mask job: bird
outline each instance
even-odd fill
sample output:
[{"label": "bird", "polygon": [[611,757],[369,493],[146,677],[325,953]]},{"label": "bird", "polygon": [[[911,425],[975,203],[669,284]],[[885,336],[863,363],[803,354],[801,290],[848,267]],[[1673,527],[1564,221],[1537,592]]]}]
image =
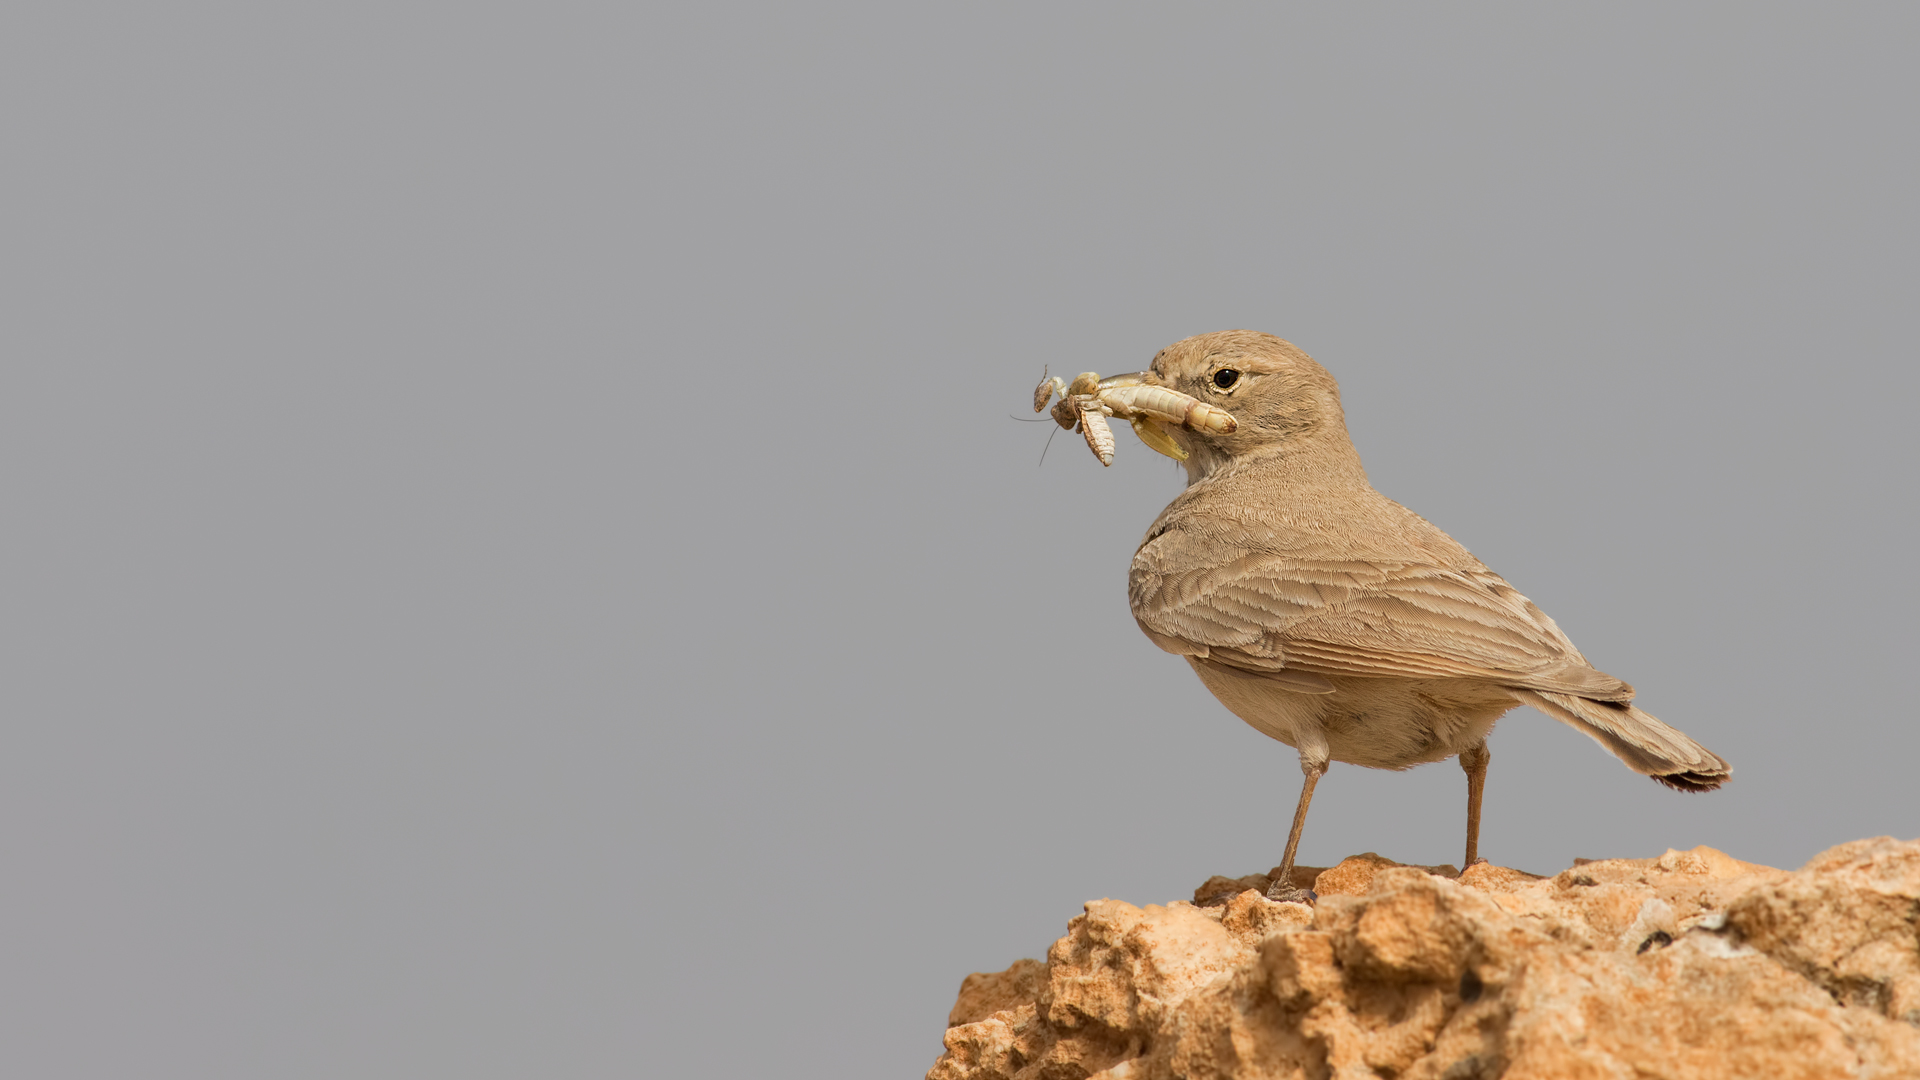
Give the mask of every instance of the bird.
[{"label": "bird", "polygon": [[1497,719],[1523,703],[1591,737],[1630,769],[1683,792],[1713,791],[1732,775],[1726,761],[1635,705],[1633,686],[1593,667],[1548,615],[1438,527],[1372,488],[1349,435],[1336,381],[1326,369],[1288,341],[1259,331],[1231,330],[1189,337],[1158,352],[1148,370],[1119,378],[1176,390],[1232,414],[1230,432],[1168,426],[1160,450],[1183,462],[1189,483],[1150,526],[1129,567],[1129,604],[1141,631],[1160,649],[1183,658],[1218,701],[1254,729],[1296,749],[1304,778],[1281,865],[1271,877],[1268,899],[1311,903],[1315,895],[1292,884],[1292,870],[1315,787],[1333,761],[1391,771],[1456,757],[1469,780],[1464,868],[1478,863],[1481,804],[1490,757],[1486,740]]}]

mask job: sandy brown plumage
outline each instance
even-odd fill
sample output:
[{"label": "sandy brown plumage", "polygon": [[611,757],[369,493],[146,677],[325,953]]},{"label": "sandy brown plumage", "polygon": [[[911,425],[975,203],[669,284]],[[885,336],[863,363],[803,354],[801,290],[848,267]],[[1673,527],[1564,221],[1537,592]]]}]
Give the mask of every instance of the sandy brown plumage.
[{"label": "sandy brown plumage", "polygon": [[1498,717],[1523,702],[1589,735],[1633,769],[1679,790],[1711,790],[1731,774],[1725,761],[1632,704],[1633,687],[1594,668],[1546,614],[1437,527],[1372,489],[1346,431],[1336,383],[1319,364],[1282,339],[1248,330],[1193,337],[1162,350],[1144,378],[1228,410],[1237,424],[1228,435],[1172,430],[1186,457],[1190,485],[1155,521],[1132,561],[1129,586],[1132,609],[1144,633],[1164,650],[1183,656],[1220,701],[1252,726],[1299,749],[1306,782],[1283,862],[1291,867],[1313,786],[1331,759],[1391,770],[1459,755],[1470,779],[1468,862],[1476,859],[1479,793],[1486,766],[1485,737]]}]

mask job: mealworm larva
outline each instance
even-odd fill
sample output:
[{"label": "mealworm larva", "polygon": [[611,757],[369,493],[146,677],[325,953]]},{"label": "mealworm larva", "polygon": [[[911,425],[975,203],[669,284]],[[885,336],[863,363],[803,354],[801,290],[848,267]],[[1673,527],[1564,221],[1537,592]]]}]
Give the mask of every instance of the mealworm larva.
[{"label": "mealworm larva", "polygon": [[1179,423],[1192,429],[1224,434],[1232,432],[1237,427],[1233,417],[1226,411],[1169,388],[1134,384],[1102,386],[1098,399],[1117,415],[1130,417],[1138,414],[1152,419]]},{"label": "mealworm larva", "polygon": [[1157,419],[1183,422],[1187,404],[1195,399],[1170,389],[1134,384],[1102,387],[1100,396],[1105,404],[1114,409],[1117,415],[1142,415]]},{"label": "mealworm larva", "polygon": [[1183,421],[1188,428],[1198,431],[1206,431],[1218,434],[1229,434],[1237,428],[1237,422],[1233,416],[1223,409],[1196,400],[1189,407]]}]

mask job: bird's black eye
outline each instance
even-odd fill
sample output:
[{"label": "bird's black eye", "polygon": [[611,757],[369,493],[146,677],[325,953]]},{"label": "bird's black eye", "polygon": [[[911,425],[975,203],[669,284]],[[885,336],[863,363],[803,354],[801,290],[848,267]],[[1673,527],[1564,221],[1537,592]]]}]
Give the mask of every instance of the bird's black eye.
[{"label": "bird's black eye", "polygon": [[1213,384],[1219,389],[1228,390],[1237,384],[1241,373],[1235,369],[1225,368],[1215,372],[1212,377]]}]

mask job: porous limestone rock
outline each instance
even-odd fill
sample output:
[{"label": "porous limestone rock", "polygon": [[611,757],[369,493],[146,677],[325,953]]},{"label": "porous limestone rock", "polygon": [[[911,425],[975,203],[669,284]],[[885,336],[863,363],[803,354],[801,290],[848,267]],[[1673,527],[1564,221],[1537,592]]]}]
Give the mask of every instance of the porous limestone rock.
[{"label": "porous limestone rock", "polygon": [[1173,1078],[1513,1080],[1920,1078],[1920,843],[1881,838],[1842,844],[1792,873],[1746,863],[1705,847],[1652,859],[1587,861],[1549,879],[1481,862],[1462,874],[1449,867],[1407,867],[1368,853],[1323,871],[1297,867],[1295,882],[1320,894],[1316,907],[1265,900],[1270,875],[1209,879],[1189,902],[1140,908],[1115,900],[1091,901],[1041,963],[1024,959],[1003,973],[967,977],[930,1080],[1166,1080]]}]

